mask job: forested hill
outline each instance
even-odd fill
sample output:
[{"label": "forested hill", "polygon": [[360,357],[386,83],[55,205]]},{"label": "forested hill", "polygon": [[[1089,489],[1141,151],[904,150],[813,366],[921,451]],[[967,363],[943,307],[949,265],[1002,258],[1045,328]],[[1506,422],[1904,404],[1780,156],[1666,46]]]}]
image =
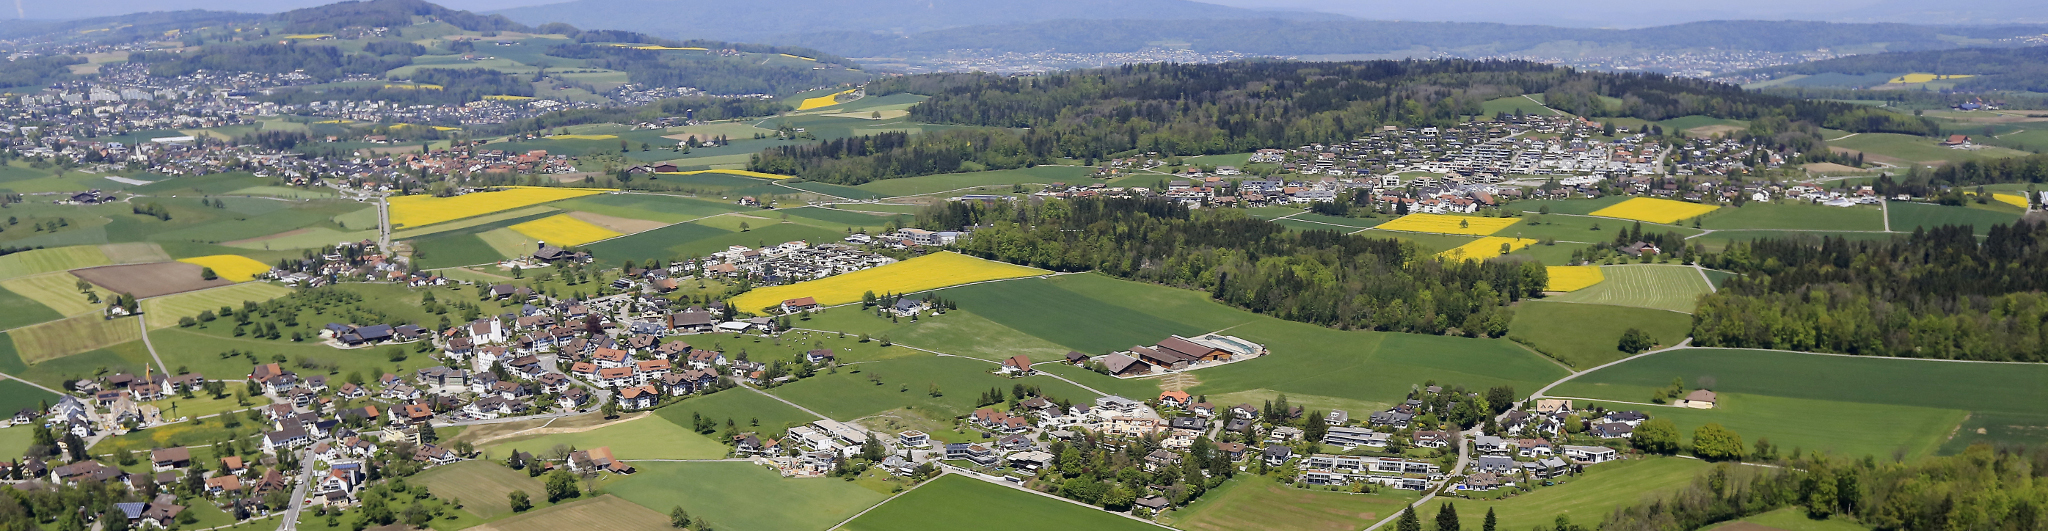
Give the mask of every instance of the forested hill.
[{"label": "forested hill", "polygon": [[572,0],[561,3],[507,9],[497,12],[532,25],[558,21],[583,27],[630,30],[676,38],[703,38],[727,40],[756,40],[780,34],[844,31],[859,33],[895,34],[974,25],[1018,24],[1049,20],[1130,18],[1151,20],[1153,24],[1169,28],[1180,21],[1198,19],[1236,20],[1281,17],[1344,18],[1336,15],[1244,9],[1188,0],[1120,0],[1109,2],[1090,0],[870,0],[855,2],[839,0],[760,0],[741,2],[718,0]]},{"label": "forested hill", "polygon": [[325,32],[352,26],[377,27],[401,27],[413,25],[414,17],[429,17],[469,31],[531,31],[528,27],[500,15],[482,15],[466,11],[450,9],[421,0],[370,0],[343,2],[289,11],[278,14],[277,18],[288,23],[287,30],[297,32]]},{"label": "forested hill", "polygon": [[955,171],[970,162],[997,169],[1046,162],[1059,157],[1090,159],[1136,150],[1185,155],[1225,153],[1353,140],[1384,125],[1424,126],[1453,124],[1481,114],[1484,100],[1541,92],[1554,107],[1593,117],[1615,116],[1659,120],[1690,115],[1749,120],[1771,118],[1863,132],[1930,133],[1936,129],[1924,120],[1864,106],[1787,98],[1747,92],[1734,85],[1656,75],[1584,72],[1532,62],[1440,60],[1329,63],[1241,62],[1218,64],[1155,64],[1066,72],[1034,77],[1009,77],[979,74],[934,74],[888,78],[868,85],[869,95],[914,92],[931,98],[909,110],[911,120],[999,128],[1029,128],[1020,134],[997,130],[968,130],[915,136],[885,135],[777,148],[763,152],[752,165],[754,170],[799,175],[813,180],[849,184],[889,178]]},{"label": "forested hill", "polygon": [[1959,90],[2004,90],[2048,92],[2048,47],[2026,47],[2022,48],[1973,48],[1866,54],[1755,70],[1738,74],[1763,73],[1787,75],[1837,73],[1852,75],[1923,72],[1947,75],[1971,75],[1977,77],[1955,81]]},{"label": "forested hill", "polygon": [[1786,52],[1882,44],[1889,51],[1955,48],[1954,37],[1993,39],[2044,33],[2042,26],[1933,26],[1898,24],[1854,24],[1796,21],[1711,21],[1635,29],[1598,29],[1509,24],[1328,19],[1308,20],[1253,17],[1237,19],[1176,21],[1165,25],[1156,20],[1066,20],[953,28],[903,35],[858,31],[786,32],[768,40],[817,48],[856,57],[966,49],[1023,52],[1053,51],[1075,53],[1129,52],[1166,42],[1187,42],[1193,50],[1282,55],[1394,53],[1422,49],[1466,55],[1506,54],[1544,45],[1622,47],[1643,51],[1705,49]]}]

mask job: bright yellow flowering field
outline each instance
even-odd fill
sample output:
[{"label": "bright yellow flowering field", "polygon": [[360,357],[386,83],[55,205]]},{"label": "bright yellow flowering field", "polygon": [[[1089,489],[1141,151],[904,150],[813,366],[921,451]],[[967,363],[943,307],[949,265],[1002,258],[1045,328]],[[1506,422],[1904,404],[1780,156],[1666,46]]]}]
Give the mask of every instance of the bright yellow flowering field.
[{"label": "bright yellow flowering field", "polygon": [[1501,246],[1505,244],[1510,246],[1510,251],[1521,249],[1538,242],[1534,239],[1501,237],[1484,237],[1452,249],[1441,252],[1435,256],[1445,260],[1482,260],[1502,255]]},{"label": "bright yellow flowering field", "polygon": [[1604,281],[1604,274],[1599,266],[1547,266],[1548,284],[1546,291],[1563,292],[1568,292],[1586,288]]},{"label": "bright yellow flowering field", "polygon": [[181,259],[178,261],[199,265],[213,270],[219,277],[236,282],[243,282],[251,280],[257,275],[270,270],[270,266],[250,258],[237,255],[213,255],[207,256]]},{"label": "bright yellow flowering field", "polygon": [[390,198],[391,222],[395,228],[423,226],[555,201],[598,194],[608,191],[603,189],[585,189],[534,187],[510,187],[501,191],[472,193],[459,196],[441,198],[428,195],[411,195]]},{"label": "bright yellow flowering field", "polygon": [[794,176],[775,174],[733,169],[712,169],[710,170],[702,170],[671,172],[657,172],[658,174],[669,175],[692,175],[708,173],[714,173],[734,175],[776,180],[789,179]]},{"label": "bright yellow flowering field", "polygon": [[1520,218],[1496,218],[1419,213],[1407,215],[1380,225],[1374,228],[1385,230],[1455,234],[1482,236],[1490,235],[1518,222]]},{"label": "bright yellow flowering field", "polygon": [[581,220],[567,215],[557,215],[537,220],[512,225],[508,228],[552,245],[563,246],[575,246],[619,236],[623,234]]},{"label": "bright yellow flowering field", "polygon": [[1638,197],[1591,212],[1589,215],[1619,218],[1656,223],[1669,224],[1709,213],[1720,208],[1716,206],[1655,198]]},{"label": "bright yellow flowering field", "polygon": [[2027,197],[2023,195],[2002,193],[1993,193],[1994,200],[2022,208],[2028,208],[2029,206]]},{"label": "bright yellow flowering field", "polygon": [[856,89],[850,89],[824,96],[805,99],[799,105],[797,109],[799,111],[830,106],[838,104],[837,97],[844,94],[852,93]]},{"label": "bright yellow flowering field", "polygon": [[796,284],[755,289],[730,300],[739,311],[757,312],[786,300],[813,296],[819,304],[827,306],[860,301],[864,292],[887,293],[909,293],[983,281],[1043,275],[1046,270],[981,259],[952,252],[939,252],[883,266]]}]

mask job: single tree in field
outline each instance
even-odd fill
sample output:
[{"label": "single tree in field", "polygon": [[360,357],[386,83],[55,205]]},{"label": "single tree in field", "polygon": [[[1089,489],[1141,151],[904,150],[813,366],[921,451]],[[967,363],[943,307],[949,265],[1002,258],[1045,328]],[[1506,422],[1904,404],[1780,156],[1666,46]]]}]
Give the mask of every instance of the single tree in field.
[{"label": "single tree in field", "polygon": [[1631,354],[1641,353],[1655,344],[1655,339],[1640,329],[1631,327],[1624,332],[1620,338],[1617,346],[1618,350]]}]

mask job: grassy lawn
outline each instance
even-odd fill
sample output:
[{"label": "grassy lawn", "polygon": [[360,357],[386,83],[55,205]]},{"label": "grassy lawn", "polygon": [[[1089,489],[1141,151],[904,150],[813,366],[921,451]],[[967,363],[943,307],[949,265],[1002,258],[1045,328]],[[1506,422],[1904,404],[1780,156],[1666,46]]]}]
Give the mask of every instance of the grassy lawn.
[{"label": "grassy lawn", "polygon": [[1954,434],[1937,452],[1942,455],[1954,455],[1974,444],[1985,443],[1996,445],[2035,445],[2048,440],[2048,413],[2034,413],[1973,411]]},{"label": "grassy lawn", "polygon": [[655,411],[659,420],[664,420],[677,426],[688,426],[694,413],[713,419],[722,427],[726,419],[732,419],[738,425],[770,434],[779,433],[791,426],[807,424],[819,419],[798,409],[758,393],[743,389],[732,389],[705,396],[693,397],[661,408]]},{"label": "grassy lawn", "polygon": [[34,434],[30,426],[24,425],[0,429],[0,457],[11,461],[21,458],[32,443]]},{"label": "grassy lawn", "polygon": [[1626,265],[1602,266],[1602,272],[1606,280],[1591,287],[1549,298],[1557,301],[1647,308],[1689,313],[1695,308],[1698,296],[1709,292],[1709,286],[1696,269],[1691,266],[1636,264]]},{"label": "grassy lawn", "polygon": [[14,346],[22,360],[30,364],[42,363],[115,345],[140,339],[141,327],[132,318],[104,319],[94,313],[12,330],[9,334],[13,338]]},{"label": "grassy lawn", "polygon": [[789,479],[766,467],[742,462],[690,463],[651,463],[635,463],[640,472],[622,479],[607,490],[620,497],[664,515],[679,505],[695,519],[707,520],[720,529],[824,530],[884,500],[885,495],[844,480],[831,478]]},{"label": "grassy lawn", "polygon": [[1628,328],[1638,328],[1657,338],[1660,345],[1675,345],[1689,335],[1692,320],[1686,314],[1648,309],[1590,304],[1576,304],[1528,300],[1517,305],[1509,336],[1523,340],[1540,350],[1582,371],[1629,355],[1617,349],[1619,338]]},{"label": "grassy lawn", "polygon": [[[1767,436],[1789,448],[1794,440],[1778,433],[1809,433],[1827,439],[1805,444],[1806,448],[1875,453],[1884,456],[1903,446],[1915,456],[1940,446],[1966,413],[1987,419],[1971,427],[1971,435],[1982,439],[2027,442],[2048,441],[2048,429],[2033,405],[2048,400],[2048,388],[2038,384],[2048,380],[2048,366],[2025,364],[1986,364],[1871,357],[1831,356],[1734,349],[1689,349],[1650,356],[1584,375],[1552,390],[1552,395],[1645,402],[1657,387],[1668,385],[1674,377],[1684,379],[1691,388],[1703,377],[1711,378],[1715,392],[1753,397],[1776,397],[1808,401],[1779,403],[1779,407],[1807,407],[1807,416],[1747,409],[1701,411],[1738,421],[1740,416],[1761,416],[1773,423],[1742,432],[1748,438]],[[1877,408],[1859,425],[1853,420],[1819,422],[1815,419],[1842,418],[1857,403]],[[2009,430],[1992,432],[2002,420],[2015,422]],[[1975,434],[1975,428],[1985,428],[1985,434]],[[1898,415],[1889,421],[1879,415]]]},{"label": "grassy lawn", "polygon": [[[773,388],[769,392],[837,420],[850,420],[890,410],[908,407],[938,418],[949,418],[967,414],[975,407],[976,395],[995,387],[1007,392],[1017,383],[1040,386],[1048,396],[1080,402],[1090,400],[1097,396],[1065,382],[1042,376],[1013,379],[993,374],[996,364],[972,359],[929,356],[884,360],[840,369],[837,374],[823,374]],[[930,392],[935,384],[942,396],[933,396]]]},{"label": "grassy lawn", "polygon": [[139,375],[145,367],[155,366],[149,354],[139,340],[41,362],[34,365],[25,365],[14,349],[13,338],[11,332],[7,341],[0,341],[0,368],[9,375],[40,384],[46,387],[61,389],[63,381],[103,374],[126,372]]},{"label": "grassy lawn", "polygon": [[[614,496],[603,495],[530,511],[475,527],[476,531],[559,531],[571,529],[595,529],[629,531],[672,531],[665,511],[656,512]],[[546,501],[544,494],[539,501]]]},{"label": "grassy lawn", "polygon": [[0,256],[0,279],[10,279],[37,274],[110,264],[111,262],[98,246],[82,245],[78,246],[32,250]]},{"label": "grassy lawn", "polygon": [[1911,233],[1916,228],[1932,228],[1944,225],[1972,225],[1976,234],[1988,234],[1991,225],[2010,224],[2019,218],[2017,214],[1982,209],[1921,203],[1901,202],[1889,202],[1888,207],[1892,231]]},{"label": "grassy lawn", "polygon": [[1481,522],[1488,509],[1495,510],[1498,520],[1498,530],[1518,530],[1541,526],[1547,529],[1561,514],[1577,524],[1595,528],[1612,509],[1648,498],[1662,496],[1687,484],[1700,472],[1715,465],[1701,461],[1678,458],[1649,458],[1613,462],[1589,467],[1583,476],[1565,478],[1565,484],[1545,487],[1509,498],[1496,500],[1461,500],[1440,498],[1417,510],[1417,514],[1426,520],[1437,514],[1444,503],[1454,504],[1462,522]]},{"label": "grassy lawn", "polygon": [[[977,480],[949,474],[872,510],[841,527],[849,531],[895,531],[911,529],[956,529],[970,526],[981,531],[1062,531],[1080,529],[1111,531],[1128,530],[1151,530],[1155,527],[1102,511]],[[1029,517],[992,518],[989,510],[999,508],[1004,513]]]},{"label": "grassy lawn", "polygon": [[1869,206],[1836,207],[1795,200],[1785,203],[1767,203],[1749,202],[1740,207],[1726,207],[1702,217],[1702,227],[1710,229],[1776,229],[1884,231],[1884,212],[1879,207]]},{"label": "grassy lawn", "polygon": [[541,435],[534,437],[520,437],[495,442],[483,449],[498,455],[508,455],[511,448],[536,453],[545,452],[559,445],[579,449],[610,447],[614,456],[620,459],[716,459],[726,457],[730,450],[725,445],[661,418],[651,415],[643,418],[583,432]]},{"label": "grassy lawn", "polygon": [[947,174],[882,180],[861,184],[856,188],[889,197],[916,195],[944,192],[972,193],[976,190],[961,190],[976,187],[985,187],[992,191],[1008,192],[1014,184],[1063,182],[1070,184],[1079,184],[1090,180],[1091,169],[1077,166],[1039,166],[1030,168]]},{"label": "grassy lawn", "polygon": [[[1767,438],[1781,448],[1823,451],[1847,457],[1876,456],[1887,459],[1896,452],[1910,458],[1934,454],[1944,443],[1946,438],[1967,415],[1964,410],[1793,398],[1725,392],[1719,393],[1716,409],[1702,410],[1672,407],[1651,407],[1628,404],[1602,404],[1610,409],[1633,409],[1676,422],[1685,445],[1689,445],[1693,430],[1708,423],[1717,423],[1741,435],[1746,444],[1753,444],[1757,438]],[[1633,401],[1646,402],[1646,395]]]},{"label": "grassy lawn", "polygon": [[[101,303],[90,302],[86,294],[78,288],[79,278],[67,272],[55,272],[0,281],[0,287],[12,295],[26,298],[56,312],[60,317],[78,315],[95,311],[101,307]],[[31,309],[24,313],[32,315],[43,315],[50,312],[41,312]],[[114,293],[99,293],[103,297],[112,297]],[[107,291],[95,286],[93,292]],[[1,304],[13,297],[0,298]]]},{"label": "grassy lawn", "polygon": [[433,468],[408,479],[413,483],[425,486],[438,497],[463,500],[464,509],[486,519],[512,513],[508,495],[515,491],[526,491],[532,499],[545,503],[545,486],[537,479],[529,477],[527,472],[508,468],[497,462],[485,461],[465,461]]},{"label": "grassy lawn", "polygon": [[1243,475],[1208,493],[1187,507],[1173,511],[1161,518],[1163,522],[1179,529],[1194,531],[1265,529],[1292,531],[1354,531],[1366,524],[1396,513],[1420,496],[1412,491],[1390,489],[1370,494],[1356,494],[1295,488],[1280,484],[1268,477]]}]

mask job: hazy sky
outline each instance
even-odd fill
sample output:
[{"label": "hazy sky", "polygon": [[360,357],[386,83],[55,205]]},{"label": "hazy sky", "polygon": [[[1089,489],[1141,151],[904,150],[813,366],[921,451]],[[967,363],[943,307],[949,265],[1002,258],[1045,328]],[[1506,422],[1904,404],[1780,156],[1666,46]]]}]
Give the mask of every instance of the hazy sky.
[{"label": "hazy sky", "polygon": [[[1322,11],[1366,19],[1489,22],[1597,27],[1640,27],[1706,20],[1747,19],[1780,20],[1819,20],[1849,22],[1964,23],[2048,23],[2048,1],[2033,0],[1458,0],[1197,0],[1238,7]],[[26,18],[47,19],[79,18],[158,10],[205,9],[251,12],[274,12],[328,3],[332,0],[13,0]],[[561,2],[567,0],[438,0],[440,4],[454,8],[481,11]],[[859,0],[765,0],[772,2],[853,2]]]}]

